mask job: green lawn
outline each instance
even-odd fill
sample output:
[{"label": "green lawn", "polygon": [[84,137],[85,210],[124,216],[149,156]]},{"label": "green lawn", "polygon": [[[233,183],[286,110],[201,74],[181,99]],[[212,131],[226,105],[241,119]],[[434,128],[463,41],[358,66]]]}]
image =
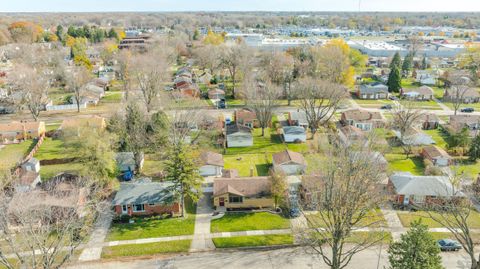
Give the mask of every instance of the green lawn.
[{"label": "green lawn", "polygon": [[393,101],[387,99],[385,100],[378,100],[358,99],[354,99],[355,102],[360,106],[366,108],[379,108],[385,105],[389,105],[387,104],[393,105]]},{"label": "green lawn", "polygon": [[195,217],[195,206],[187,200],[186,204],[188,213],[186,218],[178,217],[163,219],[138,218],[134,218],[135,222],[130,224],[113,223],[108,233],[106,241],[115,241],[148,238],[184,235],[190,235],[194,233]]},{"label": "green lawn", "polygon": [[350,237],[346,238],[346,243],[353,243],[357,244],[362,243],[368,240],[368,242],[372,242],[376,241],[383,244],[388,244],[392,242],[392,237],[390,232],[353,232]]},{"label": "green lawn", "polygon": [[122,245],[107,247],[103,247],[101,257],[104,259],[121,257],[130,256],[135,256],[152,255],[162,253],[188,252],[191,244],[191,240],[181,240],[177,241],[160,242],[141,244]]},{"label": "green lawn", "polygon": [[419,109],[432,110],[442,110],[442,109],[438,104],[438,103],[432,100],[428,101],[412,101],[412,104],[413,102],[415,108]]},{"label": "green lawn", "polygon": [[[442,228],[442,226],[429,217],[429,213],[421,211],[414,212],[398,211],[397,214],[404,227],[410,227],[410,223],[415,220],[422,219],[422,223],[426,225],[431,228]],[[472,211],[469,217],[468,221],[470,228],[474,228],[476,229],[480,228],[480,213]],[[437,212],[432,214],[438,214]]]},{"label": "green lawn", "polygon": [[444,93],[444,89],[439,87],[430,87],[433,89],[434,93],[434,97],[440,100],[444,99],[443,98]]},{"label": "green lawn", "polygon": [[253,168],[253,172],[254,176],[267,176],[270,166],[272,160],[271,153],[264,154],[249,154],[227,155],[224,156],[224,169],[234,169],[238,170],[240,176],[245,177],[250,175],[250,169]]},{"label": "green lawn", "polygon": [[290,143],[288,144],[282,143],[280,135],[277,134],[269,128],[265,128],[265,134],[263,137],[261,134],[261,129],[256,127],[253,131],[253,146],[249,147],[235,148],[227,148],[226,155],[247,154],[255,154],[264,153],[268,152],[273,153],[279,152],[288,148],[293,151],[301,152],[305,152],[308,148],[306,143],[298,144]]},{"label": "green lawn", "polygon": [[4,148],[0,149],[0,170],[13,168],[16,164],[22,160],[30,151],[34,147],[35,143],[33,140],[28,140],[17,144],[13,144],[7,145],[6,144]]},{"label": "green lawn", "polygon": [[[435,240],[446,239],[450,239],[457,240],[453,234],[449,232],[445,233],[446,232],[433,232],[429,233],[434,237]],[[480,234],[478,233],[472,233],[471,236],[473,241],[476,245],[480,244]]]},{"label": "green lawn", "polygon": [[462,173],[466,174],[466,176],[471,178],[475,180],[480,173],[480,160],[478,160],[475,162],[471,162],[466,159],[465,159],[460,161],[458,160],[457,159],[458,165],[457,164],[458,169],[458,173]]},{"label": "green lawn", "polygon": [[[469,104],[461,104],[459,110],[463,108],[470,107],[475,109],[475,111],[480,111],[480,103],[471,103]],[[454,108],[454,107],[453,103],[447,102],[443,103],[448,107],[453,110]]]},{"label": "green lawn", "polygon": [[293,244],[293,236],[289,234],[283,235],[276,235],[254,236],[243,236],[223,238],[213,238],[213,241],[216,247],[217,248],[221,248],[244,247],[263,246],[284,245],[288,245]]},{"label": "green lawn", "polygon": [[256,213],[226,213],[222,218],[218,219],[212,220],[211,225],[211,233],[224,232],[244,231],[253,230],[265,230],[282,229],[286,229],[290,228],[290,224],[289,220],[278,215],[265,212],[260,212]]},{"label": "green lawn", "polygon": [[80,171],[83,167],[82,168],[82,164],[73,162],[69,163],[63,164],[45,165],[41,165],[40,173],[42,180],[46,180],[49,179],[62,172],[76,172]]},{"label": "green lawn", "polygon": [[47,131],[52,131],[56,130],[61,126],[61,122],[57,122],[53,123],[50,123],[46,124],[46,131],[49,132]]},{"label": "green lawn", "polygon": [[72,152],[68,152],[65,148],[64,143],[61,139],[54,139],[47,137],[46,137],[42,144],[40,148],[34,156],[38,159],[41,160],[61,159],[68,158],[72,158],[76,156]]},{"label": "green lawn", "polygon": [[123,97],[123,93],[118,91],[110,91],[106,92],[104,97],[101,100],[101,102],[112,103],[120,103]]},{"label": "green lawn", "polygon": [[436,128],[438,129],[428,130],[422,130],[425,134],[430,135],[435,142],[436,145],[446,150],[447,148],[448,142],[448,135],[443,132],[440,129]]},{"label": "green lawn", "polygon": [[[382,227],[386,227],[387,225],[386,221],[380,209],[375,209],[377,210],[373,210],[366,215],[366,217],[361,220],[357,226],[360,227],[370,227],[375,228]],[[309,220],[309,226],[316,228],[321,227],[325,227],[325,223],[318,213],[314,214],[307,215],[307,219]]]},{"label": "green lawn", "polygon": [[389,164],[388,168],[391,173],[396,171],[403,172],[410,172],[415,175],[423,175],[425,167],[424,166],[423,159],[420,157],[412,157],[406,158],[406,155],[399,153],[389,153],[384,155]]},{"label": "green lawn", "polygon": [[157,154],[145,154],[145,158],[144,163],[142,170],[142,174],[146,176],[151,177],[154,179],[158,179],[158,177],[159,173],[163,171],[164,167],[164,162],[165,161],[161,160],[161,157],[156,155]]}]

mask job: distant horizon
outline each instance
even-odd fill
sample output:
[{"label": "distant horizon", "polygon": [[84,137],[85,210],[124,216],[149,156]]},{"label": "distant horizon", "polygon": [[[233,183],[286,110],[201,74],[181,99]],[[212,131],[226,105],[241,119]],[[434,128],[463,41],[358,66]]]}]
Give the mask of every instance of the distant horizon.
[{"label": "distant horizon", "polygon": [[480,1],[474,0],[441,1],[435,0],[406,0],[400,1],[372,0],[268,0],[259,1],[255,0],[179,0],[175,1],[167,0],[87,0],[71,2],[66,0],[16,0],[0,6],[0,13],[93,13],[158,12],[169,12],[173,13],[190,12],[360,12],[433,13],[473,13],[480,12]]}]

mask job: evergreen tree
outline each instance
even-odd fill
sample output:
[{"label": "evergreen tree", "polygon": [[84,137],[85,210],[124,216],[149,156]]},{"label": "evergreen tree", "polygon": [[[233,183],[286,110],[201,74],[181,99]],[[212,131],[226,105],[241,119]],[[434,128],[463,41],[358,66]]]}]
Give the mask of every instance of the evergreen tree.
[{"label": "evergreen tree", "polygon": [[404,77],[408,77],[412,68],[413,64],[413,56],[412,54],[408,54],[404,59],[402,66],[402,74]]},{"label": "evergreen tree", "polygon": [[388,88],[390,92],[394,92],[398,93],[401,88],[401,77],[400,72],[398,67],[394,65],[390,72],[387,83]]},{"label": "evergreen tree", "polygon": [[69,26],[67,32],[68,35],[73,37],[77,37],[77,33],[76,29],[72,26]]},{"label": "evergreen tree", "polygon": [[56,29],[56,34],[58,38],[59,41],[63,41],[63,35],[64,33],[63,34],[64,29],[63,31],[63,27],[62,25],[58,25]]},{"label": "evergreen tree", "polygon": [[422,60],[422,63],[421,68],[424,70],[428,68],[427,58],[426,55],[425,55]]},{"label": "evergreen tree", "polygon": [[391,269],[439,269],[443,268],[441,260],[440,251],[434,238],[428,231],[428,226],[420,223],[422,221],[415,221],[411,223],[411,228],[406,234],[402,234],[400,240],[391,244],[388,250],[390,266]]},{"label": "evergreen tree", "polygon": [[185,199],[187,196],[195,202],[199,200],[201,193],[201,184],[203,179],[199,174],[192,157],[187,154],[188,149],[181,143],[174,145],[173,144],[168,155],[168,159],[165,161],[166,169],[165,168],[166,175],[165,180],[175,183],[173,189],[176,194],[180,196],[182,207],[182,217],[185,217]]},{"label": "evergreen tree", "polygon": [[114,28],[111,28],[108,33],[108,38],[113,38],[118,39],[118,35]]},{"label": "evergreen tree", "polygon": [[469,151],[469,156],[471,161],[475,161],[478,159],[480,159],[480,134],[477,134],[475,138],[472,140]]},{"label": "evergreen tree", "polygon": [[199,29],[195,29],[192,39],[195,40],[199,40],[200,34],[198,30]]},{"label": "evergreen tree", "polygon": [[401,65],[402,66],[400,54],[397,52],[396,52],[393,58],[392,59],[392,60],[389,67],[391,70],[395,67],[397,67],[397,69],[401,69]]}]

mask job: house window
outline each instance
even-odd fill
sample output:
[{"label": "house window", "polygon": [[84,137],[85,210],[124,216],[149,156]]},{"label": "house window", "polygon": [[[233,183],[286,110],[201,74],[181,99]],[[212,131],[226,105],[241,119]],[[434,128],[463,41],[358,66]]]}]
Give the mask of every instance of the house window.
[{"label": "house window", "polygon": [[237,196],[229,196],[229,203],[243,203],[243,197]]},{"label": "house window", "polygon": [[155,204],[154,203],[150,203],[147,205],[151,206],[155,206]]},{"label": "house window", "polygon": [[145,211],[144,206],[144,204],[136,204],[134,205],[133,206],[133,212],[143,212]]},{"label": "house window", "polygon": [[425,196],[422,196],[414,195],[413,198],[414,203],[421,204],[423,204],[425,201]]},{"label": "house window", "polygon": [[250,128],[254,128],[253,127],[252,123],[246,123],[245,126]]}]

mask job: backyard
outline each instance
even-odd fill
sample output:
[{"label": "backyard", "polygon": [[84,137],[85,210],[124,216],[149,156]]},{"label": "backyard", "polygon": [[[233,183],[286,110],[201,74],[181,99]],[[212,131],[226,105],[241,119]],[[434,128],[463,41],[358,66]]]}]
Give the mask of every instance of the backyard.
[{"label": "backyard", "polygon": [[409,172],[415,175],[423,175],[425,167],[423,161],[424,160],[420,157],[410,155],[407,159],[406,154],[398,153],[389,153],[384,155],[388,163],[388,170],[391,172]]},{"label": "backyard", "polygon": [[146,218],[134,217],[134,223],[122,224],[124,223],[113,223],[108,233],[106,241],[133,240],[133,239],[150,238],[193,234],[195,222],[195,212],[196,208],[193,202],[186,200],[187,214],[186,218],[179,217],[175,217],[163,219],[157,219],[156,217]]},{"label": "backyard", "polygon": [[263,230],[286,229],[290,228],[290,224],[289,220],[278,215],[266,212],[260,212],[256,213],[226,213],[223,217],[218,219],[212,220],[211,225],[211,233],[226,232],[242,231],[255,230]]},{"label": "backyard", "polygon": [[24,158],[37,143],[32,140],[28,140],[23,142],[16,144],[5,145],[4,147],[0,149],[0,170],[13,168],[16,164]]}]

